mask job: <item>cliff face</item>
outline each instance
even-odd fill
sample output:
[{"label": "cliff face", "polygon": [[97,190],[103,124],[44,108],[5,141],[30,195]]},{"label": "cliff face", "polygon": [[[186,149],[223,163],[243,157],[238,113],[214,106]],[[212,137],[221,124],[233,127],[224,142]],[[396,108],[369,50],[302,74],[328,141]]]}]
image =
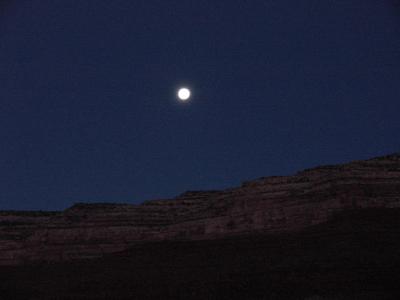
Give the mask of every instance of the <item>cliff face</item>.
[{"label": "cliff face", "polygon": [[184,239],[188,240],[215,239],[235,235],[244,235],[250,233],[273,233],[302,230],[306,227],[328,221],[332,216],[348,210],[367,208],[391,208],[400,207],[400,153],[370,160],[353,162],[342,165],[320,167],[303,171],[291,176],[269,177],[243,183],[240,187],[219,191],[187,192],[173,199],[148,201],[140,205],[102,204],[77,204],[62,212],[0,212],[0,265],[11,265],[39,261],[55,261],[99,257],[104,254],[122,251],[135,244],[148,241]]}]

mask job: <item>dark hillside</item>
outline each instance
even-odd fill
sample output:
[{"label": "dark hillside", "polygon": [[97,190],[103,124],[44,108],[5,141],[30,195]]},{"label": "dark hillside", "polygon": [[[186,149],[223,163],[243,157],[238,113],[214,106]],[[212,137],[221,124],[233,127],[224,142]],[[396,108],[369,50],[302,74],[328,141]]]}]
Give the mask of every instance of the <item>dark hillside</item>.
[{"label": "dark hillside", "polygon": [[400,286],[397,280],[400,276],[400,209],[366,209],[347,212],[337,216],[327,223],[314,226],[300,232],[271,235],[253,235],[217,240],[191,241],[170,241],[146,243],[132,248],[128,251],[99,259],[66,263],[42,264],[13,267],[2,267],[0,274],[0,293],[3,299],[14,299],[19,297],[26,299],[398,299],[400,295]]}]

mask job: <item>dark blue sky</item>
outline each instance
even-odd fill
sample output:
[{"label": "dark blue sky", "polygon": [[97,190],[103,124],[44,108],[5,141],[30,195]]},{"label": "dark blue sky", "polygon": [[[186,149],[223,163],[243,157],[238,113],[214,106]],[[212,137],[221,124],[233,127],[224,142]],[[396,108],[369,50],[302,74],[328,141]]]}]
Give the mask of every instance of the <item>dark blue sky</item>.
[{"label": "dark blue sky", "polygon": [[[186,190],[213,189],[234,186],[245,180],[272,175],[285,175],[304,168],[387,154],[400,150],[400,8],[399,1],[318,1],[279,0],[273,1],[243,1],[101,0],[2,0],[0,11],[0,209],[63,209],[77,202],[123,202],[138,203],[147,199],[172,197]],[[174,93],[181,84],[192,88],[193,96],[190,103],[178,103]]]}]

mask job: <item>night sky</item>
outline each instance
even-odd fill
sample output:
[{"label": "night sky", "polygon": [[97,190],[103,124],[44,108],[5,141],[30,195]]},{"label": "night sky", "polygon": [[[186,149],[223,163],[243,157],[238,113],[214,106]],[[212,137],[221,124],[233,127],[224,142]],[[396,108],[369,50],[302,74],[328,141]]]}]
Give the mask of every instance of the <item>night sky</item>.
[{"label": "night sky", "polygon": [[[145,200],[173,197],[187,190],[220,189],[234,186],[245,180],[272,175],[287,175],[304,168],[373,157],[400,151],[400,1],[353,0],[345,1],[319,1],[277,0],[273,1],[197,0],[188,1],[144,0],[20,0],[0,2],[0,209],[29,209],[58,210],[67,208],[76,202],[118,202],[139,203]],[[176,99],[176,91],[181,85],[192,89],[192,98],[184,104]]]}]

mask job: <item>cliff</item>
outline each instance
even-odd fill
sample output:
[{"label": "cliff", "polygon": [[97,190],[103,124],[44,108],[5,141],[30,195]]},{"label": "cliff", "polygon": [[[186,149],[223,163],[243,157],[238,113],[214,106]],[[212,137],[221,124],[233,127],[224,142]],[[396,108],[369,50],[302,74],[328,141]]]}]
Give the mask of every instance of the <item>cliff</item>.
[{"label": "cliff", "polygon": [[65,261],[79,259],[101,257],[105,254],[123,251],[137,244],[151,241],[178,240],[208,240],[252,234],[263,234],[293,232],[318,224],[325,223],[333,217],[349,211],[370,208],[393,208],[400,207],[400,153],[382,157],[340,165],[319,167],[303,171],[291,176],[268,177],[246,182],[239,187],[218,191],[194,191],[184,193],[173,199],[147,201],[140,205],[102,203],[98,204],[77,204],[62,212],[24,212],[6,211],[0,212],[0,265],[13,265],[46,261]]}]

